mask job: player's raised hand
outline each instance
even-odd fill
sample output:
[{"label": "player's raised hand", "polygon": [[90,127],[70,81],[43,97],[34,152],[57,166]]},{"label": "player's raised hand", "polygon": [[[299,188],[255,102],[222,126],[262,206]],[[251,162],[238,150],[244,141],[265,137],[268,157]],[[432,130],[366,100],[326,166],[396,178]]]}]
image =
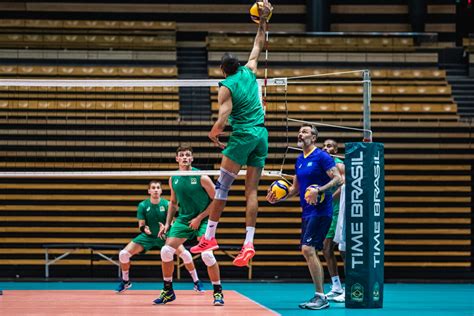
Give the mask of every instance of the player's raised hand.
[{"label": "player's raised hand", "polygon": [[271,4],[268,0],[263,0],[263,6],[260,6],[259,4],[258,8],[260,20],[263,20],[268,21],[268,19],[270,15],[272,12],[273,8]]}]

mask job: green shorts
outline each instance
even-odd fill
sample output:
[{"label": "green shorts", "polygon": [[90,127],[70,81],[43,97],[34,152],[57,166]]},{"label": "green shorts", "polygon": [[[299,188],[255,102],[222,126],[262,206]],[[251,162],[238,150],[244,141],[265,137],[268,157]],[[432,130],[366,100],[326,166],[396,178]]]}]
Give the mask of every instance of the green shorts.
[{"label": "green shorts", "polygon": [[255,167],[264,167],[266,158],[268,154],[268,132],[266,128],[262,126],[256,126],[243,129],[239,129],[233,132],[230,137],[226,147],[222,153],[233,161],[240,165],[245,165]]},{"label": "green shorts", "polygon": [[340,207],[338,207],[333,210],[333,214],[331,224],[328,232],[326,235],[326,239],[333,239],[335,236],[335,232],[338,220],[339,208]]},{"label": "green shorts", "polygon": [[161,249],[165,244],[165,240],[163,240],[157,237],[152,237],[144,233],[141,233],[141,234],[134,238],[132,241],[137,244],[141,245],[144,249],[143,253],[146,252],[151,249],[157,247],[155,248]]},{"label": "green shorts", "polygon": [[188,224],[185,224],[179,221],[175,221],[171,227],[169,231],[167,236],[168,238],[172,237],[179,238],[185,238],[188,240],[192,239],[196,237],[200,237],[205,234],[206,229],[208,220],[206,219],[201,222],[201,223],[198,229],[194,230],[190,228]]}]

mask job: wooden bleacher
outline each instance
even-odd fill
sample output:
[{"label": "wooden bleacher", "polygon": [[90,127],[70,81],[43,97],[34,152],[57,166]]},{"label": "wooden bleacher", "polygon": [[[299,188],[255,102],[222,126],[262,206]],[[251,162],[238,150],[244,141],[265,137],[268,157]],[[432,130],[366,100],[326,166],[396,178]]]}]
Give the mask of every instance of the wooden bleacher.
[{"label": "wooden bleacher", "polygon": [[[414,32],[410,20],[410,4],[405,1],[397,1],[383,2],[372,0],[359,1],[356,3],[352,3],[342,0],[331,1],[330,10],[331,18],[330,31],[335,32]],[[448,0],[430,0],[426,2],[426,19],[425,23],[422,27],[424,32],[430,32],[437,33],[438,41],[430,46],[436,45],[438,47],[454,47],[456,39],[456,22],[456,4]]]},{"label": "wooden bleacher", "polygon": [[0,47],[4,48],[53,49],[75,49],[82,50],[86,49],[151,50],[176,50],[176,24],[172,22],[122,21],[76,20],[43,20],[21,19],[0,19],[0,27],[2,31],[0,35]]},{"label": "wooden bleacher", "polygon": [[[375,51],[384,51],[409,52],[415,50],[413,37],[409,36],[389,37],[379,37],[359,35],[340,37],[342,36],[320,35],[305,35],[305,33],[285,34],[272,33],[269,37],[269,48],[274,52],[296,52],[301,51],[305,52],[309,51],[314,52],[342,52]],[[254,38],[251,34],[241,33],[210,33],[207,38],[207,45],[210,51],[217,51],[226,50],[232,47],[232,51],[242,51],[249,52],[253,46]]]},{"label": "wooden bleacher", "polygon": [[469,75],[470,77],[474,77],[474,34],[470,34],[470,37],[466,38],[463,39],[463,45],[468,55],[469,67]]}]

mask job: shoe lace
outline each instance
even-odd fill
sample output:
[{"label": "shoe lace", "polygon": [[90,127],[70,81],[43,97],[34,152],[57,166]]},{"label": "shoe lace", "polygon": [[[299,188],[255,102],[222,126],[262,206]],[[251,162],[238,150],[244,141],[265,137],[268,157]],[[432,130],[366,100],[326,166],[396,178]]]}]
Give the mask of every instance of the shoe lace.
[{"label": "shoe lace", "polygon": [[217,292],[212,295],[214,295],[214,299],[217,300],[222,300],[223,295],[221,294],[223,293]]},{"label": "shoe lace", "polygon": [[160,298],[165,299],[163,298],[168,298],[166,297],[170,296],[171,292],[171,290],[167,289],[163,289],[160,294]]}]

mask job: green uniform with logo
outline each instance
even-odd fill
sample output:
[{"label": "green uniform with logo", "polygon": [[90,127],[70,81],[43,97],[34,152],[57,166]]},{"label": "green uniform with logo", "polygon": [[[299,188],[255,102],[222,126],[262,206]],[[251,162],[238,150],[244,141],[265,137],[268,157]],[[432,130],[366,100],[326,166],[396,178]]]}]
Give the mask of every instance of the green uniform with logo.
[{"label": "green uniform with logo", "polygon": [[256,80],[256,76],[248,67],[240,66],[235,74],[229,76],[218,84],[224,86],[230,90],[232,97],[232,111],[229,117],[229,122],[233,130],[223,154],[240,165],[244,165],[256,167],[264,167],[265,161],[268,154],[268,132],[264,125],[264,111],[259,96],[258,84]]},{"label": "green uniform with logo", "polygon": [[[211,200],[208,194],[201,184],[201,176],[173,176],[171,179],[172,188],[176,196],[177,201],[179,205],[178,215],[168,234],[168,237],[192,239],[204,235],[207,225],[208,218],[203,219],[197,231],[189,227],[189,222],[201,213],[205,211],[210,203]],[[199,169],[193,168],[191,170],[197,170]]]},{"label": "green uniform with logo", "polygon": [[143,201],[138,205],[137,214],[137,219],[141,220],[145,220],[145,224],[150,228],[151,235],[147,235],[146,233],[142,233],[132,240],[133,242],[142,246],[145,252],[155,247],[161,249],[166,242],[158,237],[160,227],[159,223],[166,224],[166,220],[169,202],[168,200],[161,198],[158,204],[154,204],[148,199]]},{"label": "green uniform with logo", "polygon": [[[335,232],[337,224],[340,206],[340,200],[339,198],[337,199],[333,199],[332,205],[333,207],[333,212],[332,221],[328,232],[326,236],[326,238],[328,238],[333,239],[335,235]],[[334,157],[334,162],[335,160],[336,165],[344,162],[342,160],[336,157]],[[331,194],[333,194],[337,189],[337,187],[331,190]]]}]

